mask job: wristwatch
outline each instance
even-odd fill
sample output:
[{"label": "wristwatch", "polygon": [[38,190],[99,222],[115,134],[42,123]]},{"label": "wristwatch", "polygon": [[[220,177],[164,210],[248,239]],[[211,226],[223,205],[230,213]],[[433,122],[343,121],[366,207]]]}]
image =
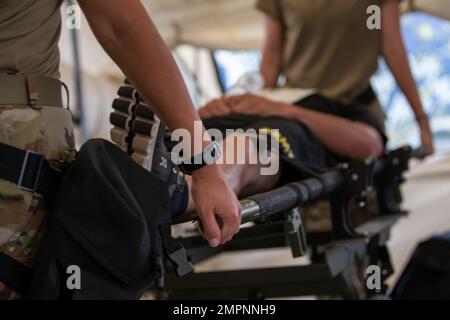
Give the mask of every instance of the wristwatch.
[{"label": "wristwatch", "polygon": [[206,166],[211,165],[216,163],[221,156],[221,151],[220,146],[217,142],[213,141],[204,149],[202,153],[191,158],[190,161],[182,162],[180,165],[181,170],[186,174],[190,175],[194,172]]}]

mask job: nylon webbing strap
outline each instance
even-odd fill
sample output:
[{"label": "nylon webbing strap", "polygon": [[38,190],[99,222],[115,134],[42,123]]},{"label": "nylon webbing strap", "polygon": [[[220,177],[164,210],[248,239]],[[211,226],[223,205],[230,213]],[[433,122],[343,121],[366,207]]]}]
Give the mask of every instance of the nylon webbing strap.
[{"label": "nylon webbing strap", "polygon": [[0,281],[13,290],[23,296],[27,294],[32,278],[32,270],[30,269],[11,257],[1,252],[0,253]]},{"label": "nylon webbing strap", "polygon": [[34,75],[10,75],[0,74],[0,105],[28,106],[35,103],[36,105],[45,106],[63,107],[62,96],[61,92],[62,88],[62,82],[53,78]]},{"label": "nylon webbing strap", "polygon": [[26,151],[7,145],[0,143],[0,154],[2,155],[0,158],[0,179],[6,180],[16,184],[21,190],[40,194],[46,197],[51,197],[56,193],[61,176],[61,172],[56,170],[51,167],[49,161],[45,159],[42,155],[32,151]]},{"label": "nylon webbing strap", "polygon": [[33,109],[39,109],[40,107],[40,97],[38,85],[37,81],[37,77],[35,75],[27,74],[26,73],[25,78],[27,87],[27,91],[29,104]]}]

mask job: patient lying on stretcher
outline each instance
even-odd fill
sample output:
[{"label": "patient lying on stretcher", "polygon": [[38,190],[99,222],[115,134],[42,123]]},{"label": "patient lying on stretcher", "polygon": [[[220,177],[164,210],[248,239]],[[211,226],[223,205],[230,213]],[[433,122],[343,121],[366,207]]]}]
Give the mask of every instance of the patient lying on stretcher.
[{"label": "patient lying on stretcher", "polygon": [[[304,166],[315,171],[324,171],[334,166],[337,161],[344,159],[365,159],[369,157],[378,157],[382,154],[386,140],[383,131],[384,125],[361,104],[346,108],[318,95],[312,95],[294,104],[283,103],[250,94],[245,95],[225,97],[211,101],[199,110],[201,116],[207,129],[215,128],[223,132],[227,129],[262,129],[266,130],[278,129],[280,133],[277,138],[281,141],[279,155],[273,154],[280,162],[280,169],[275,175],[261,175],[261,164],[222,164],[226,177],[234,191],[241,197],[268,191],[282,184],[305,178]],[[190,197],[188,211],[195,211],[195,201]],[[248,156],[257,150],[246,145],[244,152]],[[225,141],[222,157],[226,157],[231,150],[227,150]],[[238,133],[224,138],[239,140]],[[189,186],[190,177],[185,177]]]},{"label": "patient lying on stretcher", "polygon": [[[300,167],[304,165],[317,170],[325,170],[331,167],[340,159],[365,159],[369,157],[379,157],[384,150],[385,137],[383,133],[383,124],[364,107],[341,110],[342,107],[319,95],[313,95],[294,104],[287,104],[271,100],[251,94],[226,97],[210,101],[198,111],[207,129],[215,128],[225,132],[226,129],[279,129],[281,138],[288,142],[280,145],[281,173],[283,169],[283,164],[288,163],[290,167]],[[270,187],[277,183],[281,175],[270,177],[262,177],[252,171],[259,172],[257,165],[249,166],[241,166],[233,165],[225,170],[229,175],[229,179],[238,194],[249,194],[266,191],[264,180],[271,181]],[[236,137],[227,137],[226,139],[236,139]],[[224,150],[225,157],[228,150]]]},{"label": "patient lying on stretcher", "polygon": [[[268,191],[287,183],[308,178],[316,173],[329,170],[342,160],[353,159],[362,159],[381,156],[386,141],[383,122],[363,101],[345,105],[330,100],[308,91],[310,95],[294,103],[279,102],[287,97],[279,94],[274,100],[250,94],[224,97],[207,103],[199,112],[207,129],[214,129],[222,143],[222,154],[216,163],[222,170],[230,188],[240,197],[244,197]],[[119,99],[115,99],[110,120],[113,125],[111,132],[111,138],[121,149],[131,153],[133,159],[162,180],[168,182],[171,216],[197,212],[203,224],[206,238],[213,247],[228,242],[239,229],[240,219],[230,218],[223,211],[239,204],[227,203],[219,210],[215,208],[198,208],[195,202],[203,202],[197,197],[209,197],[208,191],[196,194],[196,199],[192,197],[193,177],[187,175],[181,177],[175,164],[170,162],[169,150],[177,154],[176,148],[181,144],[170,147],[164,139],[164,128],[155,118],[150,106],[140,103],[142,100],[137,91],[129,84],[125,84],[119,91]],[[306,94],[295,91],[289,94],[289,101]],[[277,163],[276,169],[267,173],[267,164]],[[216,181],[207,181],[211,187],[224,182],[221,178]],[[223,221],[222,229],[218,225],[216,217]],[[265,161],[247,161],[261,158],[264,154]],[[208,177],[196,175],[194,179],[207,179]],[[177,156],[184,157],[181,149]],[[248,133],[264,132],[265,135]],[[214,210],[215,216],[210,214]]]}]

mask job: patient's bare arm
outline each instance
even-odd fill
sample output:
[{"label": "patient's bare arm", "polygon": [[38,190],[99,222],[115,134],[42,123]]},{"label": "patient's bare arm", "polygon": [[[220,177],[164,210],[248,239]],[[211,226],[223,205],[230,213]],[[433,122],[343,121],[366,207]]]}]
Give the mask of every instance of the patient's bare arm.
[{"label": "patient's bare arm", "polygon": [[300,122],[309,128],[329,150],[341,156],[356,159],[364,159],[370,157],[376,157],[380,156],[383,150],[383,145],[381,136],[374,128],[364,123],[352,121],[339,117],[318,112],[283,103],[273,101],[250,94],[246,94],[241,96],[227,97],[226,101],[233,113],[250,114],[262,116],[278,116],[296,120]]}]

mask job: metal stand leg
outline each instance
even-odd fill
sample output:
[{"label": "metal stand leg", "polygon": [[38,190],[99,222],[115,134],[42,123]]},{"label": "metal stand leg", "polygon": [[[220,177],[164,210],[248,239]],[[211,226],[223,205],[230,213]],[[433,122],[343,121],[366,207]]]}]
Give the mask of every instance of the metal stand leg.
[{"label": "metal stand leg", "polygon": [[289,245],[291,248],[293,257],[300,257],[305,255],[307,251],[306,235],[301,218],[300,214],[297,208],[290,211],[287,216],[288,218],[285,224],[285,229],[287,236]]}]

